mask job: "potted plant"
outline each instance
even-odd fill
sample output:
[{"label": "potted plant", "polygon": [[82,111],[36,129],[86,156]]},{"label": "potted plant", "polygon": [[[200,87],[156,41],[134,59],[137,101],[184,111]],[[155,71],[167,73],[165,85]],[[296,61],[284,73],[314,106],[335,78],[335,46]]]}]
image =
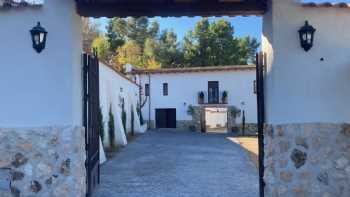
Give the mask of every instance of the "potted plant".
[{"label": "potted plant", "polygon": [[200,93],[199,91],[198,98],[198,102],[199,104],[203,104],[204,102],[204,93],[202,90]]},{"label": "potted plant", "polygon": [[242,116],[241,115],[242,110],[241,112],[241,110],[234,106],[233,105],[230,109],[231,116],[233,116],[235,118]]},{"label": "potted plant", "polygon": [[228,102],[228,92],[227,91],[223,91],[222,96],[222,103],[227,104]]},{"label": "potted plant", "polygon": [[196,126],[194,125],[189,125],[189,130],[193,132],[197,131],[196,130]]},{"label": "potted plant", "polygon": [[194,107],[191,105],[189,105],[187,111],[188,115],[193,115],[194,113]]}]

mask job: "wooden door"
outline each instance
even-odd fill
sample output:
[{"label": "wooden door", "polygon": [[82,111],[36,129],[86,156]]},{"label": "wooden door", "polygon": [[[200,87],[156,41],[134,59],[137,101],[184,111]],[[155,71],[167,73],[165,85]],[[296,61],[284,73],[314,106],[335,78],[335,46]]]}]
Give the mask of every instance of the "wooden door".
[{"label": "wooden door", "polygon": [[208,84],[208,103],[211,104],[218,104],[219,102],[219,82],[217,81],[209,81]]},{"label": "wooden door", "polygon": [[176,128],[176,109],[167,109],[167,127],[165,128]]},{"label": "wooden door", "polygon": [[169,108],[165,109],[156,109],[156,128],[176,128],[176,109],[174,108]]},{"label": "wooden door", "polygon": [[156,128],[167,128],[167,113],[166,109],[156,109]]}]

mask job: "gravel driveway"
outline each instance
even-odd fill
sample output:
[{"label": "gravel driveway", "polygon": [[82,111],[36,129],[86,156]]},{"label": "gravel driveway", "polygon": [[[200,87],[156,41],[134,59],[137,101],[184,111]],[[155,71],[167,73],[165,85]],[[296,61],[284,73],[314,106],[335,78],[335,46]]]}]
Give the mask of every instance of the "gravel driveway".
[{"label": "gravel driveway", "polygon": [[250,160],[247,153],[238,145],[226,139],[227,135],[223,134],[205,134],[190,132],[181,132],[170,130],[158,130],[156,131],[151,131],[139,137],[101,167],[101,184],[95,196],[100,197],[258,197],[258,172]]}]

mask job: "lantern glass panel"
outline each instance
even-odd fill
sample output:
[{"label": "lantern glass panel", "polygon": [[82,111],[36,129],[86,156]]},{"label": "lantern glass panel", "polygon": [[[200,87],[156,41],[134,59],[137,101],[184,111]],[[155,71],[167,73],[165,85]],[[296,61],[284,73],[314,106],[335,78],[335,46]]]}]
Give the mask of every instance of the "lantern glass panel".
[{"label": "lantern glass panel", "polygon": [[37,33],[36,35],[34,35],[35,44],[38,45],[39,45],[40,41],[40,37]]},{"label": "lantern glass panel", "polygon": [[44,35],[44,33],[40,33],[40,42],[41,44],[44,40],[45,33]]}]

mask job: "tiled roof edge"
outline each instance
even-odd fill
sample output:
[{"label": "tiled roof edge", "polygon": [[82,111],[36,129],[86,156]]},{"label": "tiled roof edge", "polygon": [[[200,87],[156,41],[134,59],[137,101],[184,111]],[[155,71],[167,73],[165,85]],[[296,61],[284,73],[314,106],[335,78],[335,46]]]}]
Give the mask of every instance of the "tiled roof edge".
[{"label": "tiled roof edge", "polygon": [[30,6],[35,7],[42,6],[44,4],[44,0],[0,0],[0,8],[4,8],[19,7],[25,7]]},{"label": "tiled roof edge", "polygon": [[256,69],[255,65],[237,65],[235,66],[222,66],[202,67],[195,67],[179,68],[175,68],[155,69],[135,69],[128,74],[158,74],[177,73],[185,73],[212,72],[231,71],[241,71],[254,70]]},{"label": "tiled roof edge", "polygon": [[339,3],[333,3],[329,2],[319,3],[312,2],[308,3],[302,3],[302,6],[305,7],[323,8],[350,8],[350,3],[341,2]]}]

